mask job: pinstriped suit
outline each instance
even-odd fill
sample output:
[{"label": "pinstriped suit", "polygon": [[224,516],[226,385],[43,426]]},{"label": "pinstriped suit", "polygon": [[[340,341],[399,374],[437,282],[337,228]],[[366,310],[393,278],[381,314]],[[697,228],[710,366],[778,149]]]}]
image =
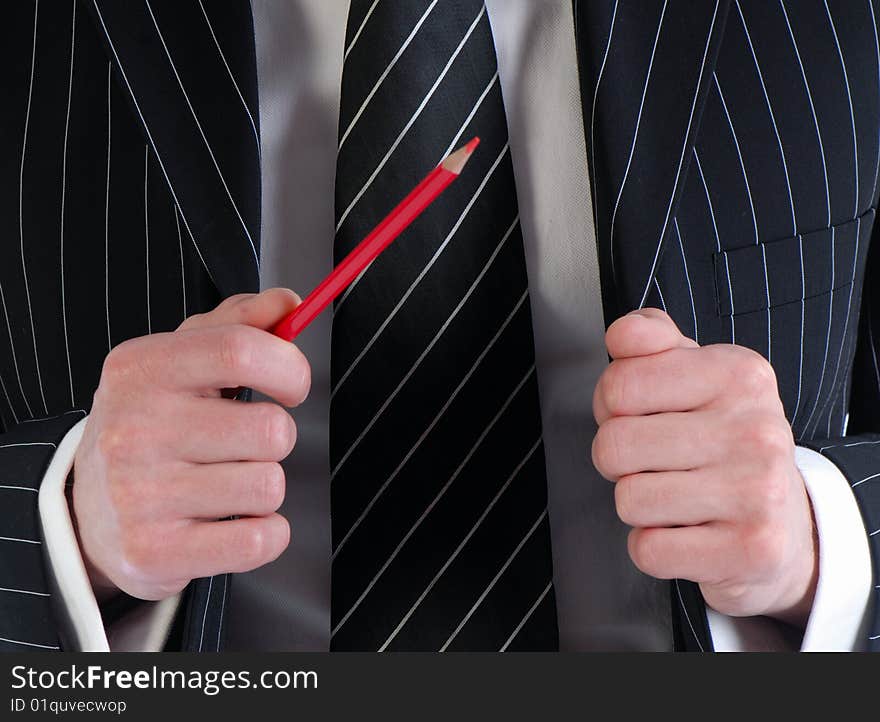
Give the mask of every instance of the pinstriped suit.
[{"label": "pinstriped suit", "polygon": [[[662,307],[699,343],[734,342],[752,347],[772,361],[796,439],[828,455],[850,479],[874,545],[875,563],[880,553],[880,465],[880,376],[873,324],[876,300],[865,278],[877,254],[870,253],[880,153],[880,55],[872,3],[725,1],[575,2],[582,93],[605,310],[608,320],[642,304]],[[57,441],[88,407],[108,348],[126,338],[174,328],[186,314],[207,310],[226,295],[258,288],[259,212],[259,143],[253,39],[248,3],[119,3],[42,0],[8,9],[2,44],[7,101],[0,115],[0,199],[8,225],[0,249],[0,411],[4,428],[0,454],[0,650],[61,647],[42,561],[35,492]],[[191,584],[182,625],[185,648],[214,650],[219,644],[228,580],[222,577]],[[879,648],[880,619],[872,620],[869,648]],[[699,599],[690,584],[675,588],[689,604]]]}]

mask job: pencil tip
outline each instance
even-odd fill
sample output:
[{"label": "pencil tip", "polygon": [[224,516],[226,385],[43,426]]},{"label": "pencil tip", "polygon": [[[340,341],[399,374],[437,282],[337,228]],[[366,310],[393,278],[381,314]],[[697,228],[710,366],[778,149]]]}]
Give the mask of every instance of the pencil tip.
[{"label": "pencil tip", "polygon": [[449,155],[441,164],[446,170],[459,175],[473,152],[480,143],[479,137],[475,137],[464,146]]}]

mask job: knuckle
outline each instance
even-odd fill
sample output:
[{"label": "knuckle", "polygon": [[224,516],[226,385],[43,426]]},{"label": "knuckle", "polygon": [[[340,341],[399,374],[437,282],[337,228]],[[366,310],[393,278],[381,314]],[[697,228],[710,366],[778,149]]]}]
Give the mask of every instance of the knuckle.
[{"label": "knuckle", "polygon": [[762,458],[774,460],[779,459],[787,459],[793,447],[793,438],[791,429],[787,423],[783,423],[775,417],[766,416],[752,421],[746,426],[752,451]]},{"label": "knuckle", "polygon": [[268,536],[262,525],[258,524],[254,524],[241,531],[238,544],[244,569],[249,570],[261,565],[265,561],[267,554],[267,550],[269,543]]},{"label": "knuckle", "polygon": [[125,379],[129,372],[132,362],[130,350],[131,351],[134,342],[130,340],[122,343],[111,350],[104,359],[101,375],[101,386],[108,388],[115,388],[119,383]]},{"label": "knuckle", "polygon": [[628,549],[630,557],[635,566],[641,571],[646,574],[654,576],[657,572],[656,551],[653,535],[643,530],[636,529],[630,532],[628,539]]},{"label": "knuckle", "polygon": [[615,484],[615,504],[618,516],[623,523],[632,526],[638,526],[636,519],[636,512],[639,508],[636,496],[637,493],[635,487],[637,482],[631,477],[623,477]]},{"label": "knuckle", "polygon": [[614,480],[618,477],[621,459],[621,448],[624,444],[622,439],[624,424],[619,420],[612,419],[599,427],[592,444],[592,459],[597,470],[607,479]]},{"label": "knuckle", "polygon": [[218,350],[220,365],[233,374],[243,372],[249,369],[253,361],[253,348],[250,335],[244,327],[232,327],[224,331],[220,338]]},{"label": "knuckle", "polygon": [[774,464],[760,477],[755,491],[755,495],[758,507],[765,517],[774,515],[787,503],[789,492],[789,485],[787,476],[778,464]]},{"label": "knuckle", "polygon": [[123,534],[119,549],[118,564],[120,574],[127,580],[141,583],[153,580],[162,569],[159,559],[161,555],[157,554],[154,535],[145,529],[129,528]]},{"label": "knuckle", "polygon": [[631,383],[626,367],[616,360],[610,364],[603,375],[601,381],[601,387],[604,401],[607,409],[613,415],[621,415],[626,413],[628,393]]},{"label": "knuckle", "polygon": [[135,435],[126,426],[117,423],[104,426],[96,435],[95,445],[100,456],[108,465],[115,465],[123,462],[130,457],[134,449],[133,439]]},{"label": "knuckle", "polygon": [[268,404],[262,409],[263,436],[270,453],[282,458],[291,452],[295,441],[295,428],[290,414],[279,406]]},{"label": "knuckle", "polygon": [[739,351],[738,358],[732,370],[741,388],[750,396],[758,396],[771,392],[776,393],[777,385],[774,369],[767,360],[755,351],[738,346]]},{"label": "knuckle", "polygon": [[260,508],[275,511],[282,505],[285,496],[286,486],[285,474],[282,467],[276,463],[266,464],[265,469],[261,472],[255,485],[256,505]]},{"label": "knuckle", "polygon": [[302,403],[308,396],[310,392],[312,379],[311,366],[303,355],[301,358],[301,375],[296,395],[299,403]]},{"label": "knuckle", "polygon": [[744,534],[743,545],[746,550],[749,565],[754,574],[766,571],[771,571],[779,568],[783,562],[785,551],[785,536],[777,526],[768,524],[762,524],[751,528]]}]

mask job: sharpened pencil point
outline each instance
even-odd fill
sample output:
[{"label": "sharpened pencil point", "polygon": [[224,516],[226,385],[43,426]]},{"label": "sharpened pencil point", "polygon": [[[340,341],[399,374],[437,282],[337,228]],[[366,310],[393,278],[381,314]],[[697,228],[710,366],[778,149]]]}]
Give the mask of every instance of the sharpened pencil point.
[{"label": "sharpened pencil point", "polygon": [[479,137],[475,137],[464,146],[449,155],[441,164],[443,168],[457,175],[460,174],[473,152],[480,143]]}]

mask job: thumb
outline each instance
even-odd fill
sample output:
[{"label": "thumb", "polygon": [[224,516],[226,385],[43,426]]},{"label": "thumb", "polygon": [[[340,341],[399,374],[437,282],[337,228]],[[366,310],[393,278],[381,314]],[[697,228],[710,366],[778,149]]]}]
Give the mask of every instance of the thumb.
[{"label": "thumb", "polygon": [[190,316],[179,326],[178,330],[189,330],[236,324],[246,325],[262,329],[268,329],[293,310],[301,303],[300,297],[290,289],[280,288],[273,288],[258,294],[239,294],[226,299],[210,312]]},{"label": "thumb", "polygon": [[676,348],[699,348],[696,342],[682,334],[675,323],[666,312],[653,308],[644,308],[632,312],[618,319],[608,328],[605,338],[607,350],[612,359],[619,359],[656,354]]}]

